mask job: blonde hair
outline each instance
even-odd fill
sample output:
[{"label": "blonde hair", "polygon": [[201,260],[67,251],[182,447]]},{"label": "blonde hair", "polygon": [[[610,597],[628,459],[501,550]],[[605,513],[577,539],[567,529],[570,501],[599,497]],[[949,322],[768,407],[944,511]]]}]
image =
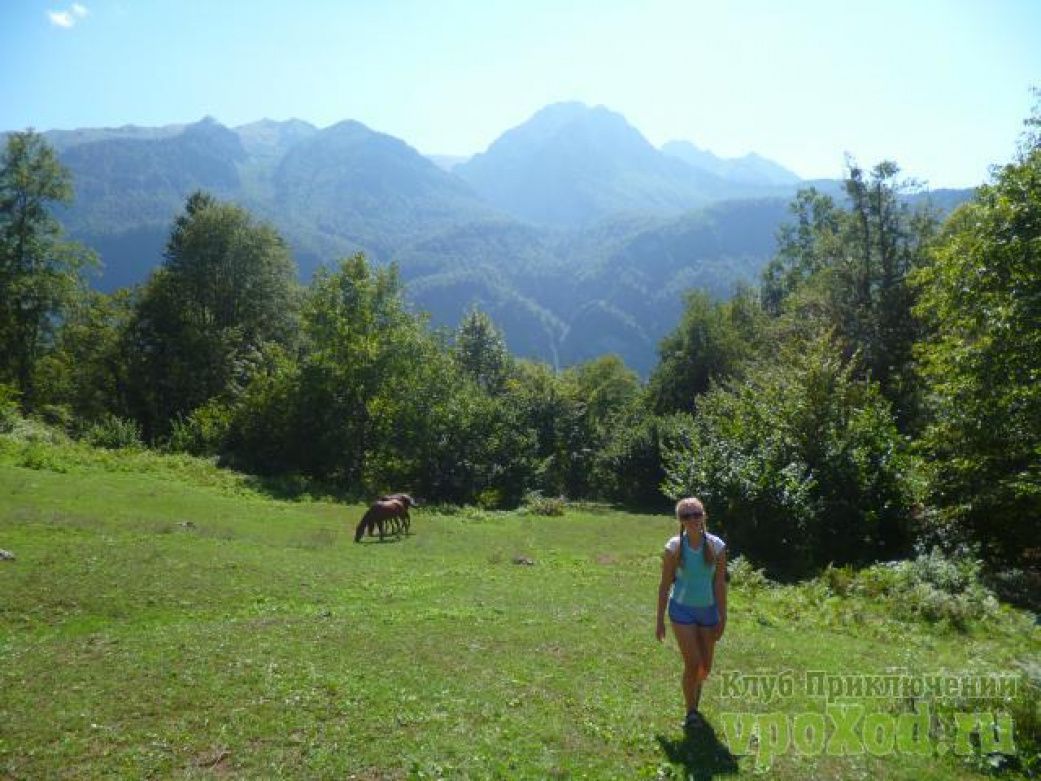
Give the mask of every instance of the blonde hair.
[{"label": "blonde hair", "polygon": [[[707,513],[701,500],[695,497],[682,498],[676,503],[675,512],[678,520],[683,511],[690,510],[701,511],[703,522],[702,555],[704,563],[710,565],[716,563],[716,553],[708,539],[707,524]],[[682,521],[680,521],[680,543],[678,547],[677,564],[682,564],[683,546],[683,538],[686,533]]]}]

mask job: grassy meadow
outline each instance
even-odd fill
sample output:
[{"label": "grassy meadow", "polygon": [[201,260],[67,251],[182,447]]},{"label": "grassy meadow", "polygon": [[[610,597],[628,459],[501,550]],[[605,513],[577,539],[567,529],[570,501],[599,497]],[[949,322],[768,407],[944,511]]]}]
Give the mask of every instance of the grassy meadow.
[{"label": "grassy meadow", "polygon": [[[631,778],[709,778],[737,774],[788,778],[932,779],[1027,776],[1036,770],[1037,701],[1022,693],[1017,700],[933,702],[939,729],[955,710],[1011,711],[1017,720],[1018,756],[870,754],[816,755],[784,750],[768,764],[756,760],[756,738],[742,754],[725,740],[726,712],[824,712],[824,703],[799,686],[786,698],[723,697],[722,675],[729,670],[747,675],[820,670],[835,673],[1036,673],[1041,634],[1032,617],[1003,606],[961,630],[946,623],[898,618],[886,601],[838,595],[821,581],[783,588],[735,580],[730,590],[730,620],[702,706],[710,728],[685,735],[676,644],[654,641],[654,609],[661,547],[674,528],[672,519],[586,505],[554,518],[511,512],[413,510],[413,536],[394,541],[351,541],[362,508],[327,500],[278,498],[261,485],[193,458],[95,450],[77,444],[0,436],[0,546],[17,557],[0,563],[0,778]],[[915,706],[904,699],[858,699],[867,709],[901,713]]]}]

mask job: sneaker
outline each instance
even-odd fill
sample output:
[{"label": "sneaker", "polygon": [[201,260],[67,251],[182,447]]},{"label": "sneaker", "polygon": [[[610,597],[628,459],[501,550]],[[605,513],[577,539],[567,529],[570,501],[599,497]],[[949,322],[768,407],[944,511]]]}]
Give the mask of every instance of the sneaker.
[{"label": "sneaker", "polygon": [[700,727],[703,723],[702,718],[696,709],[691,709],[687,714],[684,723],[684,727],[690,729]]}]

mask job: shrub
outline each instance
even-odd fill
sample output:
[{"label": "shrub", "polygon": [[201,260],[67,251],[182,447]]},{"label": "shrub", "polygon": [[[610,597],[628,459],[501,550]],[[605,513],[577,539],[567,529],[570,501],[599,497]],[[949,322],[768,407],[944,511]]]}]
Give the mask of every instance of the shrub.
[{"label": "shrub", "polygon": [[495,488],[487,488],[477,493],[475,500],[476,505],[481,509],[490,510],[498,508],[502,505],[502,492]]},{"label": "shrub", "polygon": [[662,445],[690,428],[692,418],[684,412],[660,417],[637,411],[628,417],[620,416],[607,431],[605,440],[594,456],[594,481],[601,495],[624,504],[643,507],[667,504],[668,499],[660,488],[666,476],[662,462]]},{"label": "shrub", "polygon": [[774,585],[766,576],[762,569],[755,568],[751,561],[740,554],[727,561],[727,572],[730,584],[753,592],[760,591]]},{"label": "shrub", "polygon": [[845,596],[849,593],[855,577],[852,567],[848,566],[836,567],[830,563],[822,574],[821,579],[831,593],[840,596]]},{"label": "shrub", "polygon": [[0,433],[8,433],[12,431],[20,418],[18,401],[19,393],[14,387],[0,382]]},{"label": "shrub", "polygon": [[76,424],[76,420],[73,411],[68,405],[62,404],[48,404],[40,407],[35,413],[36,417],[48,426],[56,428],[73,435]]},{"label": "shrub", "polygon": [[96,447],[111,449],[138,448],[142,446],[141,431],[139,424],[135,421],[112,415],[110,415],[96,422],[87,429],[83,438],[87,443]]},{"label": "shrub", "polygon": [[23,467],[35,470],[63,473],[68,472],[68,465],[62,457],[60,450],[49,446],[45,443],[40,441],[27,441],[18,464]]},{"label": "shrub", "polygon": [[988,583],[993,589],[1002,601],[1008,602],[1036,612],[1041,612],[1041,570],[1035,568],[1029,569],[1015,567],[997,571],[991,574],[988,579]]},{"label": "shrub", "polygon": [[991,616],[997,611],[998,603],[994,595],[982,582],[981,562],[966,557],[946,558],[937,548],[929,553],[910,560],[876,565],[856,574],[848,588],[849,592],[872,597],[884,597],[891,601],[894,614],[904,619],[923,619],[930,622],[945,622],[962,631],[973,621]]},{"label": "shrub", "polygon": [[191,412],[188,416],[176,419],[173,423],[168,445],[171,451],[207,456],[217,454],[227,435],[231,422],[231,412],[226,405],[214,399]]},{"label": "shrub", "polygon": [[532,514],[546,516],[562,516],[565,514],[566,502],[563,497],[544,497],[539,491],[530,491],[524,496],[523,507],[526,512]]}]

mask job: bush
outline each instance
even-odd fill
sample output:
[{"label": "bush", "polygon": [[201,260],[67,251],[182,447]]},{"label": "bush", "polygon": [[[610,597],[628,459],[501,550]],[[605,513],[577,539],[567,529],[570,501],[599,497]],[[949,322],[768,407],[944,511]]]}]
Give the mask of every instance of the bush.
[{"label": "bush", "polygon": [[141,431],[140,425],[135,421],[111,415],[96,422],[87,429],[83,437],[84,441],[93,446],[110,449],[138,448],[142,446]]},{"label": "bush", "polygon": [[774,585],[766,576],[762,569],[755,568],[751,561],[741,554],[727,561],[727,573],[730,584],[752,592],[760,591]]},{"label": "bush", "polygon": [[38,418],[26,418],[16,415],[13,420],[13,424],[7,435],[14,441],[25,443],[33,443],[37,442],[55,445],[64,445],[70,443],[70,437],[63,429],[48,425]]},{"label": "bush", "polygon": [[214,399],[194,410],[185,418],[179,418],[173,422],[168,447],[172,452],[184,452],[194,455],[207,456],[216,455],[220,449],[229,430],[232,416],[227,406]]},{"label": "bush", "polygon": [[40,441],[28,441],[23,449],[18,465],[29,469],[62,473],[68,472],[68,465],[62,457],[61,451]]},{"label": "bush", "polygon": [[68,405],[60,404],[49,404],[41,406],[34,414],[37,418],[48,426],[59,429],[68,434],[75,435],[76,419],[72,410]]},{"label": "bush", "polygon": [[524,495],[523,506],[526,513],[544,516],[562,516],[565,514],[566,502],[563,497],[544,497],[539,491],[531,491]]},{"label": "bush", "polygon": [[881,597],[889,599],[896,617],[908,619],[923,619],[930,622],[946,622],[960,630],[966,629],[971,622],[991,616],[997,611],[998,603],[994,595],[982,582],[981,562],[967,557],[957,558],[946,558],[937,548],[928,554],[909,560],[876,565],[856,574],[845,587],[848,592],[874,598]]},{"label": "bush", "polygon": [[850,591],[855,578],[854,570],[849,566],[835,567],[830,563],[821,576],[821,579],[830,592],[839,596],[846,596]]},{"label": "bush", "polygon": [[475,502],[478,507],[485,510],[493,510],[502,506],[502,492],[495,488],[487,488],[477,493],[475,498]]},{"label": "bush", "polygon": [[20,418],[18,401],[19,393],[14,387],[0,382],[0,433],[10,433],[15,427]]}]

